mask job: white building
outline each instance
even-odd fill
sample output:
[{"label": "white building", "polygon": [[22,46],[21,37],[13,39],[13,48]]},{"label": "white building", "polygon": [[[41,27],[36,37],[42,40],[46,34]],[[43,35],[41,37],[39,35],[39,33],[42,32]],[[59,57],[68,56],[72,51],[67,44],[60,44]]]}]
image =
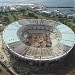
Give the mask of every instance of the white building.
[{"label": "white building", "polygon": [[75,19],[75,14],[71,15],[68,15],[67,18],[72,21],[74,21]]}]

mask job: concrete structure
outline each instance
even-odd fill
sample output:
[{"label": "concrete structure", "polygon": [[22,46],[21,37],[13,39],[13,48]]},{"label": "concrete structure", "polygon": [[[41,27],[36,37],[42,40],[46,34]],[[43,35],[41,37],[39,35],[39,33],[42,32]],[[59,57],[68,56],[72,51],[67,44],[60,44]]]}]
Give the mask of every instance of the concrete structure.
[{"label": "concrete structure", "polygon": [[[44,20],[38,19],[24,19],[19,21],[18,21],[11,24],[6,27],[3,33],[3,38],[5,42],[8,49],[9,55],[10,55],[10,59],[12,63],[13,68],[19,73],[25,74],[30,73],[46,73],[50,71],[52,69],[50,68],[56,67],[56,63],[58,64],[57,60],[64,58],[70,53],[74,46],[75,42],[75,35],[74,33],[70,28],[63,24],[58,22],[48,20],[42,19]],[[62,61],[61,59],[60,61]],[[60,64],[59,65],[60,67]]]}]

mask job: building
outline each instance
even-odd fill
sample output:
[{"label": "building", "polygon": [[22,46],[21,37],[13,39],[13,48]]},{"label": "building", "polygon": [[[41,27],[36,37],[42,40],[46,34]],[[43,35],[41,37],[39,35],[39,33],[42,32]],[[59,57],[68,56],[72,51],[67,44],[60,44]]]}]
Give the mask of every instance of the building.
[{"label": "building", "polygon": [[70,21],[74,21],[75,23],[75,14],[71,14],[73,15],[68,15],[67,17]]},{"label": "building", "polygon": [[[61,66],[60,65],[61,63],[66,61],[66,58],[73,48],[75,43],[75,35],[74,33],[70,28],[63,24],[58,22],[42,19],[22,19],[24,20],[17,21],[7,26],[3,32],[3,36],[4,42],[5,42],[8,49],[8,52],[10,56],[10,60],[14,69],[20,74],[20,73],[26,75],[28,74],[26,73],[33,73],[42,74],[47,73],[53,70],[53,68],[57,68],[57,65],[60,69]],[[58,62],[59,60],[60,62],[60,63]]]}]

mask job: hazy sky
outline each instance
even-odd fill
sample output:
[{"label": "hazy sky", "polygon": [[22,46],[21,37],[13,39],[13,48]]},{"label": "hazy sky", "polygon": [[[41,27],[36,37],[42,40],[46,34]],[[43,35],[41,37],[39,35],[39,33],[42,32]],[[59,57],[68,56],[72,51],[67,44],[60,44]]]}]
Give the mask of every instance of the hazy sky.
[{"label": "hazy sky", "polygon": [[75,0],[0,0],[0,2],[6,2],[4,3],[9,2],[17,2],[30,3],[41,4],[53,6],[73,6],[74,4],[74,2]]}]

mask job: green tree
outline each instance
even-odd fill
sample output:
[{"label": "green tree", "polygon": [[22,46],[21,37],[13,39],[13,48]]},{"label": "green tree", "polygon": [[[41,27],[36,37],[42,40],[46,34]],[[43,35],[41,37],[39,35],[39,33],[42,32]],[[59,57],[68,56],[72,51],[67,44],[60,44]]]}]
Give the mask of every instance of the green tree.
[{"label": "green tree", "polygon": [[35,14],[33,13],[28,12],[28,16],[31,17],[35,17]]}]

